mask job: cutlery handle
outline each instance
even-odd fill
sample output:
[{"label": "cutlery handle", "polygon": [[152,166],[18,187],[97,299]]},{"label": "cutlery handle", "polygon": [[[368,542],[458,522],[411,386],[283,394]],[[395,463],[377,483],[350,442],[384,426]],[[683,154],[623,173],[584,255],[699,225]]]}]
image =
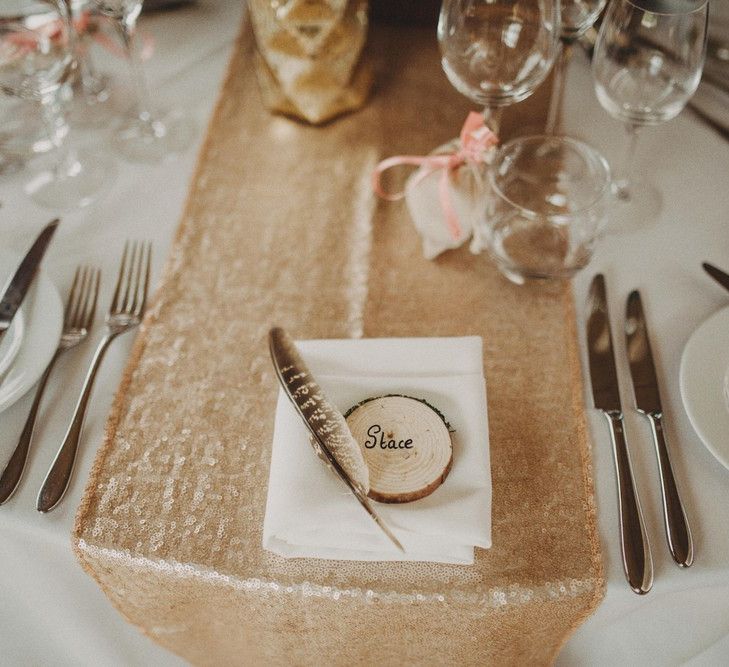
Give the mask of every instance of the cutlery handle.
[{"label": "cutlery handle", "polygon": [[37,501],[37,511],[42,512],[47,512],[53,509],[61,500],[66,491],[72,474],[86,410],[98,369],[109,345],[117,334],[107,333],[98,345],[84,382],[83,388],[72,419],[62,444],[47,474],[39,493]]},{"label": "cutlery handle", "polygon": [[625,433],[622,414],[606,413],[610,426],[617,480],[621,545],[624,572],[631,588],[635,593],[641,595],[649,592],[653,582],[653,563],[638,496],[635,487]]},{"label": "cutlery handle", "polygon": [[61,353],[60,348],[55,353],[45,370],[38,384],[30,410],[17,445],[0,478],[0,505],[4,504],[13,494],[16,490],[22,477],[26,464],[39,406],[49,377],[54,366]]},{"label": "cutlery handle", "polygon": [[658,415],[648,415],[651,424],[660,475],[664,517],[664,522],[669,548],[674,561],[681,567],[689,567],[693,564],[694,553],[691,532],[675,479],[672,468],[665,438],[662,417]]}]

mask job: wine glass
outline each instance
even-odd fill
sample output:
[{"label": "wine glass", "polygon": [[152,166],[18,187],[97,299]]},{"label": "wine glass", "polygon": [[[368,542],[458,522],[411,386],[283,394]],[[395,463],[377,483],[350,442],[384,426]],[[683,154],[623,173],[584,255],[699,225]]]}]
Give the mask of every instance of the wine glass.
[{"label": "wine glass", "polygon": [[498,134],[501,109],[527,98],[546,77],[554,61],[558,48],[559,24],[559,0],[443,0],[438,25],[438,37],[442,58],[442,66],[451,84],[460,92],[475,102],[485,106],[486,121],[491,130]]},{"label": "wine glass", "polygon": [[612,0],[603,20],[596,44],[593,59],[593,76],[598,100],[608,113],[625,124],[629,135],[629,145],[622,174],[614,183],[614,191],[618,199],[630,203],[629,218],[645,220],[656,216],[660,205],[660,196],[655,188],[647,183],[636,184],[631,175],[640,126],[660,124],[677,116],[695,92],[701,77],[707,44],[708,0]]},{"label": "wine glass", "polygon": [[143,0],[92,0],[98,11],[112,20],[123,44],[131,67],[131,71],[136,97],[136,106],[133,116],[125,121],[117,131],[115,137],[115,146],[123,156],[134,162],[158,162],[172,153],[184,150],[192,140],[192,128],[186,117],[179,110],[164,114],[160,114],[153,108],[149,89],[144,73],[141,60],[135,43],[136,23],[142,9]]},{"label": "wine glass", "polygon": [[55,149],[49,155],[52,159],[51,165],[39,164],[25,188],[26,193],[39,205],[58,210],[70,209],[90,204],[110,182],[114,174],[114,165],[105,155],[90,150],[74,149],[65,139],[67,125],[64,115],[64,106],[59,94],[60,90],[73,74],[75,66],[73,34],[70,15],[64,0],[10,0],[3,8],[5,18],[0,24],[0,91],[13,97],[40,102],[48,137]]},{"label": "wine glass", "polygon": [[546,128],[548,134],[557,134],[561,124],[567,70],[570,60],[573,45],[595,22],[606,4],[606,0],[561,0],[560,7],[561,30],[560,34],[561,48],[554,67],[553,82],[549,113]]}]

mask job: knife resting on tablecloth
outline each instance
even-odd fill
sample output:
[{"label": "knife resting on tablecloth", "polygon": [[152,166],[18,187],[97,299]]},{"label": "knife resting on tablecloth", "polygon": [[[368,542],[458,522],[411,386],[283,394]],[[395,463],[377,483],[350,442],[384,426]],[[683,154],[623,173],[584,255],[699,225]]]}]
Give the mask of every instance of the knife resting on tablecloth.
[{"label": "knife resting on tablecloth", "polygon": [[587,339],[591,384],[595,407],[604,413],[609,424],[615,464],[619,505],[619,516],[622,558],[625,575],[632,590],[638,594],[645,594],[650,591],[653,581],[653,569],[652,558],[639,500],[635,487],[626,439],[610,325],[604,277],[599,273],[593,280],[590,288],[588,306]]},{"label": "knife resting on tablecloth", "polygon": [[669,549],[674,560],[680,567],[688,567],[692,565],[694,557],[694,550],[691,532],[675,479],[664,434],[663,411],[655,368],[640,293],[636,290],[630,294],[627,302],[625,326],[626,346],[634,390],[636,409],[649,419],[656,452],[661,483],[664,523]]}]

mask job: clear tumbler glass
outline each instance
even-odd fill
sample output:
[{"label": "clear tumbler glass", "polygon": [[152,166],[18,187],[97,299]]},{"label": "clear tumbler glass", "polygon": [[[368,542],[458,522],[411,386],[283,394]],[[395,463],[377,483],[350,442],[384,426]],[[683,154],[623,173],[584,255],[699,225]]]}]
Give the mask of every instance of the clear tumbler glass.
[{"label": "clear tumbler glass", "polygon": [[518,285],[529,279],[567,278],[588,264],[592,256],[596,241],[604,226],[611,182],[609,166],[601,154],[587,144],[570,138],[550,136],[533,136],[514,139],[501,147],[489,173],[492,193],[487,203],[487,213],[483,224],[489,252],[504,275]]}]

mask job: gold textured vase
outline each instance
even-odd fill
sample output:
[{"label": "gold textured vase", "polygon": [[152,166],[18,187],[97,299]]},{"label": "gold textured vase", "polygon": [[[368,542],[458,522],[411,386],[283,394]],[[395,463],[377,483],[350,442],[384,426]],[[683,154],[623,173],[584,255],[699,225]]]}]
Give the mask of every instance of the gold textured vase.
[{"label": "gold textured vase", "polygon": [[295,116],[314,124],[322,123],[342,113],[361,107],[366,99],[372,80],[371,68],[360,60],[367,33],[367,0],[249,0],[250,13],[257,44],[257,71],[264,104],[273,111]]}]

